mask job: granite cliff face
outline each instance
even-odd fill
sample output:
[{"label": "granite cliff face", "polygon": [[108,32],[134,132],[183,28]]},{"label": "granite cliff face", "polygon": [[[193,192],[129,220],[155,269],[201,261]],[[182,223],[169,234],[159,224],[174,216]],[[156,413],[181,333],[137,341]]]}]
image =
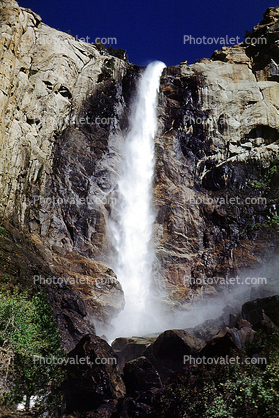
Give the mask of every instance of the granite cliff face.
[{"label": "granite cliff face", "polygon": [[[94,333],[94,325],[108,326],[111,318],[123,308],[124,299],[122,289],[112,269],[114,251],[107,225],[117,206],[116,178],[121,169],[121,150],[128,123],[130,101],[142,69],[125,61],[98,51],[94,45],[79,41],[72,36],[51,28],[41,22],[41,18],[30,10],[19,8],[15,1],[1,1],[0,118],[0,172],[1,192],[0,207],[1,223],[11,234],[11,242],[24,245],[39,261],[27,274],[70,278],[66,298],[62,287],[46,286],[51,296],[66,349],[71,350],[82,335]],[[253,36],[266,37],[267,46],[242,44],[215,52],[212,57],[188,66],[186,62],[166,69],[162,75],[159,102],[159,130],[155,141],[156,167],[154,178],[154,202],[157,212],[154,233],[158,262],[154,268],[154,287],[169,309],[186,308],[190,301],[200,297],[200,286],[193,285],[194,279],[221,278],[235,276],[244,268],[257,268],[270,260],[277,250],[278,170],[275,160],[279,149],[278,82],[278,7],[267,10],[262,22],[253,29]],[[204,285],[204,294],[215,294],[222,286]],[[76,285],[83,278],[86,285]]]},{"label": "granite cliff face", "polygon": [[[106,207],[106,193],[110,172],[107,166],[113,166],[117,153],[117,142],[111,138],[111,131],[119,132],[121,138],[120,119],[125,119],[125,103],[119,88],[127,64],[117,58],[113,58],[113,70],[109,66],[109,56],[103,55],[92,45],[78,41],[72,36],[51,28],[41,22],[41,18],[30,10],[19,8],[16,2],[5,2],[1,3],[1,78],[0,99],[1,103],[0,130],[1,156],[0,160],[1,184],[1,197],[0,210],[2,223],[11,234],[15,243],[27,245],[47,269],[48,274],[40,268],[20,274],[42,276],[35,284],[45,285],[45,279],[50,277],[50,285],[45,287],[54,294],[61,334],[71,334],[64,341],[67,349],[72,349],[82,335],[94,332],[94,321],[109,322],[110,318],[122,309],[124,301],[122,289],[113,271],[105,265],[94,261],[102,252],[107,243],[105,232],[105,222],[108,211]],[[71,301],[66,303],[59,296],[59,288],[51,285],[54,277],[66,279]],[[104,74],[110,74],[109,80],[99,81]],[[86,307],[83,312],[77,307],[78,303]],[[85,281],[87,286],[75,285]]]},{"label": "granite cliff face", "polygon": [[[278,209],[278,132],[278,72],[277,68],[278,54],[278,8],[271,8],[265,13],[263,22],[255,27],[250,37],[259,40],[257,45],[251,46],[244,43],[215,51],[211,59],[205,59],[188,66],[186,62],[174,67],[169,67],[162,78],[159,122],[160,126],[156,141],[157,158],[154,199],[158,209],[155,231],[161,275],[159,280],[163,279],[168,290],[171,305],[176,302],[181,306],[181,300],[190,301],[194,294],[188,283],[205,282],[204,290],[210,294],[215,292],[214,286],[206,286],[207,282],[215,281],[221,283],[221,278],[234,277],[246,268],[257,269],[272,258],[277,249],[278,226],[275,221]],[[263,37],[267,44],[261,44]]]}]

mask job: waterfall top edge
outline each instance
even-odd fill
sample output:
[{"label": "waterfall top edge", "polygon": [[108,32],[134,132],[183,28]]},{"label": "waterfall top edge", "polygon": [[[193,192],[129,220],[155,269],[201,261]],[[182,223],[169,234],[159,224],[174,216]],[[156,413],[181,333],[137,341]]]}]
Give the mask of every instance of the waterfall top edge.
[{"label": "waterfall top edge", "polygon": [[163,69],[164,68],[166,68],[167,67],[165,63],[159,60],[156,60],[151,62],[145,67],[147,68],[151,66],[155,66],[159,65],[157,66],[161,65]]}]

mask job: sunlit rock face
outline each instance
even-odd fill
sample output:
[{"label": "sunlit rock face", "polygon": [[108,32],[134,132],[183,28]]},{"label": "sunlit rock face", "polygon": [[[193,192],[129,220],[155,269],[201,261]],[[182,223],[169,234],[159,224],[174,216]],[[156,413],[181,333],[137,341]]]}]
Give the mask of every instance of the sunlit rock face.
[{"label": "sunlit rock face", "polygon": [[[120,162],[119,150],[126,121],[126,104],[123,97],[121,84],[126,70],[126,62],[117,58],[102,54],[93,45],[77,40],[72,36],[51,28],[43,24],[40,17],[28,9],[19,8],[15,1],[1,2],[0,24],[1,28],[0,43],[1,47],[0,74],[0,175],[1,188],[0,213],[2,221],[9,228],[9,224],[23,233],[32,247],[48,267],[48,276],[63,277],[69,281],[67,300],[75,299],[75,294],[84,302],[85,310],[79,318],[80,313],[75,303],[58,300],[56,308],[66,314],[68,319],[61,321],[60,331],[69,337],[63,336],[68,350],[78,341],[69,334],[82,336],[86,332],[94,332],[94,321],[108,323],[124,306],[123,292],[114,272],[100,261],[105,261],[104,250],[108,245],[105,229],[109,208],[107,193],[111,190],[116,172],[115,166]],[[76,286],[79,280],[87,286]],[[81,321],[87,326],[79,326]]]},{"label": "sunlit rock face", "polygon": [[[274,175],[268,175],[273,160],[278,155],[279,133],[278,95],[279,91],[276,62],[278,62],[278,7],[266,11],[263,22],[255,27],[251,38],[266,36],[267,46],[248,46],[243,43],[230,48],[224,46],[221,51],[215,51],[212,57],[188,66],[186,62],[174,67],[169,67],[162,78],[159,112],[159,130],[155,144],[157,159],[154,181],[154,201],[157,208],[157,217],[154,229],[158,260],[156,281],[164,284],[169,296],[167,301],[169,305],[178,307],[200,295],[198,287],[192,285],[212,278],[221,283],[221,278],[239,275],[244,267],[257,268],[272,257],[277,247],[278,226],[268,221],[278,214],[278,168],[274,168]],[[203,291],[213,295],[216,287],[205,285]],[[269,180],[272,185],[270,189],[262,184]],[[263,226],[266,222],[272,225]],[[260,54],[262,61],[257,58]]]},{"label": "sunlit rock face", "polygon": [[[19,8],[15,1],[1,2],[1,28],[0,91],[0,176],[1,188],[0,211],[2,222],[10,223],[32,242],[33,248],[54,275],[88,278],[90,285],[81,289],[72,284],[71,293],[83,300],[88,323],[96,321],[106,324],[123,308],[124,299],[121,286],[110,268],[115,257],[112,238],[107,226],[117,201],[117,178],[121,169],[123,144],[128,128],[128,119],[137,81],[143,69],[102,53],[93,46],[43,24],[39,16],[27,9]],[[263,21],[253,29],[255,36],[267,36],[267,47],[241,45],[216,51],[212,57],[188,66],[185,62],[165,70],[161,78],[158,112],[159,129],[155,141],[156,160],[153,199],[156,215],[153,233],[157,260],[154,266],[154,287],[170,308],[187,308],[190,301],[201,297],[201,285],[195,285],[194,279],[218,278],[215,286],[204,285],[203,295],[214,295],[220,287],[220,278],[237,275],[244,267],[258,268],[276,252],[277,224],[269,222],[278,211],[278,169],[273,170],[269,186],[253,187],[248,182],[266,183],[271,162],[278,153],[278,34],[277,30],[278,8],[272,8],[266,14]],[[244,203],[247,198],[266,198],[254,205]]]},{"label": "sunlit rock face", "polygon": [[[1,37],[1,83],[1,157],[2,187],[1,214],[14,220],[18,226],[38,235],[49,242],[50,246],[63,244],[65,249],[69,250],[75,247],[70,231],[76,229],[91,230],[86,234],[88,245],[96,223],[97,204],[93,201],[90,209],[84,213],[84,207],[88,206],[84,200],[96,183],[102,191],[109,187],[109,173],[106,173],[104,161],[101,169],[97,164],[108,148],[109,137],[112,127],[117,130],[119,122],[114,116],[123,112],[123,100],[115,98],[120,95],[117,83],[124,75],[125,63],[115,57],[110,80],[101,84],[97,81],[103,70],[105,61],[108,57],[99,53],[94,46],[77,40],[73,37],[40,23],[41,18],[29,10],[10,6],[8,2],[1,15],[2,22]],[[67,206],[78,206],[84,216],[90,219],[84,221],[86,225],[67,224],[66,217],[71,210]],[[83,242],[76,245],[85,251]],[[67,192],[62,188],[66,182]],[[102,225],[101,219],[97,224]]]}]

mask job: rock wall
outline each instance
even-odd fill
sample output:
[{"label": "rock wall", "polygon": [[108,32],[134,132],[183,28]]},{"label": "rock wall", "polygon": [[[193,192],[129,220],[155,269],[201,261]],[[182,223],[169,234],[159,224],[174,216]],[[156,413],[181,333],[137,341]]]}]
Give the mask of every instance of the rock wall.
[{"label": "rock wall", "polygon": [[[119,154],[117,142],[110,137],[112,131],[122,138],[120,119],[125,124],[125,105],[120,84],[126,71],[127,62],[98,51],[95,46],[77,40],[72,36],[51,28],[41,22],[41,18],[30,10],[19,7],[15,1],[1,1],[0,30],[1,57],[0,62],[0,179],[1,187],[0,214],[2,223],[11,234],[16,242],[26,245],[42,260],[42,264],[47,266],[48,277],[64,277],[70,282],[80,282],[81,277],[90,285],[81,287],[69,284],[71,297],[81,297],[81,303],[86,305],[85,314],[80,317],[88,321],[86,332],[94,332],[94,321],[107,322],[122,309],[124,301],[122,289],[113,271],[104,264],[92,261],[100,257],[106,244],[105,223],[108,211],[106,204],[106,195],[108,180]],[[71,313],[64,322],[63,329],[77,328],[80,337],[84,334],[74,317],[79,311],[72,303]],[[59,299],[60,313],[65,311],[65,304]],[[46,276],[42,274],[42,283]],[[90,195],[93,200],[86,199]]]},{"label": "rock wall", "polygon": [[279,88],[276,63],[278,59],[278,7],[266,10],[263,22],[254,28],[251,38],[266,38],[267,45],[248,46],[244,43],[229,48],[224,46],[221,51],[215,51],[211,59],[204,59],[189,66],[184,62],[177,66],[169,67],[162,77],[159,113],[160,128],[156,140],[157,161],[154,183],[154,199],[158,212],[154,230],[159,262],[157,282],[165,281],[169,306],[180,306],[200,296],[199,287],[195,283],[204,281],[204,293],[214,294],[219,286],[209,286],[207,282],[221,283],[221,278],[235,277],[245,269],[250,268],[256,271],[278,253],[278,178],[279,124],[278,101]]},{"label": "rock wall", "polygon": [[[0,179],[1,187],[0,214],[3,224],[11,233],[15,242],[23,242],[18,233],[52,275],[88,279],[87,286],[70,285],[68,300],[63,302],[58,298],[57,311],[59,316],[68,308],[67,319],[60,323],[65,332],[71,328],[79,327],[73,318],[78,315],[93,326],[94,322],[108,325],[111,319],[124,305],[123,293],[112,269],[114,250],[107,227],[108,221],[117,208],[117,176],[121,169],[121,149],[128,126],[130,103],[139,75],[143,69],[99,51],[94,46],[45,25],[39,16],[27,9],[20,8],[15,1],[1,1],[0,118]],[[254,28],[253,36],[266,37],[267,46],[241,44],[214,52],[212,57],[188,66],[186,62],[166,69],[162,75],[159,102],[159,129],[155,143],[157,161],[154,179],[154,202],[157,212],[154,234],[158,261],[154,267],[154,287],[170,308],[179,307],[200,296],[200,286],[193,285],[193,279],[236,276],[244,267],[258,268],[278,251],[278,225],[275,221],[278,208],[278,167],[272,162],[278,154],[278,31],[278,7],[267,10],[263,22]],[[204,294],[215,294],[220,286],[204,286]],[[85,308],[83,313],[71,300],[77,297]],[[247,198],[256,200],[257,204],[245,203]]]}]

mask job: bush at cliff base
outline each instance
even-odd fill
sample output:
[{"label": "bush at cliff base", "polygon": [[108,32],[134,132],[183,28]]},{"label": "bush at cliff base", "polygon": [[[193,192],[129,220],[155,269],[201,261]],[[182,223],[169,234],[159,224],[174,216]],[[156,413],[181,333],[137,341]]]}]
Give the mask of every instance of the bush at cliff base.
[{"label": "bush at cliff base", "polygon": [[54,393],[65,377],[65,373],[61,366],[53,364],[40,364],[40,362],[34,362],[34,356],[49,357],[65,357],[65,353],[61,348],[60,336],[52,315],[52,310],[44,293],[40,292],[31,298],[27,293],[21,293],[16,290],[12,292],[0,293],[0,404],[15,408],[17,404],[25,400],[25,409],[29,409],[31,396],[35,396],[36,401],[35,410],[40,411],[47,408],[49,412],[55,406],[59,406],[62,400],[62,395]]}]

